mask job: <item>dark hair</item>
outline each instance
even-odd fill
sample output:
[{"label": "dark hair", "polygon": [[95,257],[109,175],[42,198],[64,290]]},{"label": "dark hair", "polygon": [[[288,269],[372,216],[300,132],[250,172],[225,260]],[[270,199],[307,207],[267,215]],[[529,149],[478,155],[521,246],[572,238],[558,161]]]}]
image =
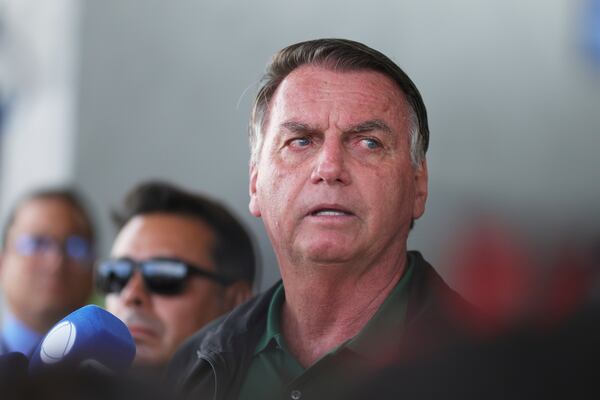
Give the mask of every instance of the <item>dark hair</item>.
[{"label": "dark hair", "polygon": [[267,67],[266,72],[262,79],[261,86],[255,100],[250,121],[249,134],[251,153],[251,162],[255,162],[262,146],[262,131],[265,122],[268,117],[268,107],[272,97],[282,81],[294,70],[303,65],[316,65],[336,71],[370,70],[379,72],[392,79],[404,94],[411,110],[411,158],[414,165],[418,165],[424,158],[429,144],[429,131],[425,106],[419,91],[405,72],[384,54],[361,43],[344,39],[318,39],[299,43],[288,46],[276,53]]},{"label": "dark hair", "polygon": [[57,199],[65,202],[72,206],[82,216],[85,223],[85,231],[84,233],[94,248],[95,234],[94,223],[83,199],[81,195],[76,189],[69,187],[63,187],[59,188],[49,188],[39,189],[27,194],[18,201],[9,214],[3,227],[2,236],[2,248],[5,248],[8,238],[8,233],[15,221],[18,212],[23,205],[31,201],[38,200],[53,199]]},{"label": "dark hair", "polygon": [[213,230],[217,239],[213,250],[213,256],[216,263],[216,268],[219,273],[235,280],[243,280],[252,284],[255,274],[255,255],[251,239],[248,233],[241,223],[222,205],[204,196],[186,191],[169,183],[157,181],[147,181],[134,188],[126,195],[122,210],[113,213],[113,218],[119,229],[135,216],[153,213],[166,213],[197,218],[208,224]]}]

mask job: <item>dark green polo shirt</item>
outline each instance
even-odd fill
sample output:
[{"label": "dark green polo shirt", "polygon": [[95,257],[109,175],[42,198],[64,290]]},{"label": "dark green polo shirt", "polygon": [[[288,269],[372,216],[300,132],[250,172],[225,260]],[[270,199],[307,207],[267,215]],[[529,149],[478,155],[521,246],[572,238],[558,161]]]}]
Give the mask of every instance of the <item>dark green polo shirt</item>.
[{"label": "dark green polo shirt", "polygon": [[406,271],[396,286],[372,318],[356,336],[333,349],[308,368],[304,369],[289,351],[281,332],[280,323],[281,308],[285,300],[285,291],[282,283],[276,290],[269,305],[265,332],[259,341],[246,376],[241,388],[239,399],[246,400],[267,399],[289,399],[294,400],[327,398],[338,395],[358,379],[365,378],[369,368],[382,362],[384,358],[400,346],[400,338],[405,320],[410,285],[414,261],[413,257],[409,254]]}]

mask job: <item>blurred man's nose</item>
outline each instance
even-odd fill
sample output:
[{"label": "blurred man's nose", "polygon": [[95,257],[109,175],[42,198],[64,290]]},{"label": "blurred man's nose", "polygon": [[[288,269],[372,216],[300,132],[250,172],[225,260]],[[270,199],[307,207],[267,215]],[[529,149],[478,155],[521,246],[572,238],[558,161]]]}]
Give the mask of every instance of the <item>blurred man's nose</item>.
[{"label": "blurred man's nose", "polygon": [[142,275],[139,271],[135,271],[125,286],[122,290],[120,294],[121,300],[123,303],[125,305],[133,307],[144,307],[149,303],[150,299],[149,297],[150,295],[145,286]]},{"label": "blurred man's nose", "polygon": [[44,250],[43,255],[46,267],[53,270],[57,270],[61,268],[64,268],[69,260],[64,247],[56,243],[55,245],[49,246]]}]

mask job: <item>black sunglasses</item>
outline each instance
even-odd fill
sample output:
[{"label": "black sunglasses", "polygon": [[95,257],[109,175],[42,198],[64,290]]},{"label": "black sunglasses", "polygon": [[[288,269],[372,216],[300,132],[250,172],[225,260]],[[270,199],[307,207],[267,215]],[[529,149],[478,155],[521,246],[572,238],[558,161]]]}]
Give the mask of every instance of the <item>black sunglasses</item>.
[{"label": "black sunglasses", "polygon": [[140,269],[146,288],[151,292],[163,295],[175,295],[181,293],[189,276],[195,275],[210,279],[226,286],[234,281],[231,279],[175,258],[155,258],[142,261],[137,261],[127,258],[107,259],[99,263],[96,269],[96,285],[99,290],[105,293],[117,293],[122,290],[133,275],[135,269]]}]

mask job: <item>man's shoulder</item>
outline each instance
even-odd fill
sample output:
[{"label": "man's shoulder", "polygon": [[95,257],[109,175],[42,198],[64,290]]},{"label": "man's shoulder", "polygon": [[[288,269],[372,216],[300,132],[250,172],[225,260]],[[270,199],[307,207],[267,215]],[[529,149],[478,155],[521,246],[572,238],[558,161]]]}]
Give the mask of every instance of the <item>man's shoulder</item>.
[{"label": "man's shoulder", "polygon": [[410,327],[404,340],[412,348],[431,349],[449,342],[470,336],[473,328],[473,324],[482,318],[481,311],[448,285],[438,272],[424,259],[420,253],[411,251],[410,256],[415,258],[414,280],[410,290],[407,317]]},{"label": "man's shoulder", "polygon": [[181,386],[183,380],[194,372],[193,370],[201,368],[201,359],[209,360],[213,358],[222,359],[222,354],[238,354],[243,350],[251,349],[251,342],[257,340],[263,332],[266,321],[267,309],[274,291],[282,283],[278,282],[270,289],[250,299],[230,312],[209,323],[185,341],[179,348],[169,364],[166,374],[167,381],[177,386]]},{"label": "man's shoulder", "polygon": [[446,305],[450,302],[455,302],[462,307],[469,307],[469,303],[457,292],[451,288],[431,264],[417,251],[409,251],[408,254],[413,260],[414,271],[413,280],[410,291],[411,303],[417,308],[412,312],[416,312],[419,309],[423,310],[423,306],[438,308],[437,307]]},{"label": "man's shoulder", "polygon": [[196,354],[196,350],[205,351],[221,351],[230,344],[230,342],[233,337],[245,334],[249,329],[253,329],[258,321],[264,316],[263,313],[266,309],[272,295],[272,289],[253,297],[226,314],[210,322],[185,341],[178,351],[179,354],[183,349],[193,350]]}]

